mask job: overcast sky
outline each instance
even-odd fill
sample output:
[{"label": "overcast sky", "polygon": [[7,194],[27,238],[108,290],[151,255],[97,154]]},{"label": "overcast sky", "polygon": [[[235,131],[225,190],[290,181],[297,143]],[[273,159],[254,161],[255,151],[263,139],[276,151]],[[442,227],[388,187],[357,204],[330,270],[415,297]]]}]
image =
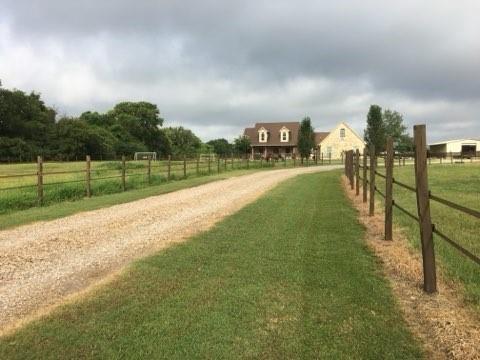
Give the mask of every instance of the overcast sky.
[{"label": "overcast sky", "polygon": [[327,131],[340,121],[345,121],[362,134],[369,105],[374,103],[402,112],[409,127],[415,123],[426,123],[430,142],[447,138],[480,137],[480,1],[418,1],[324,1],[292,0],[250,1],[226,0],[220,1],[86,0],[78,1],[56,0],[0,0],[0,77],[4,87],[39,91],[47,103],[56,107],[60,113],[73,116],[87,110],[106,111],[119,101],[149,101],[157,104],[168,125],[181,125],[191,128],[204,140],[219,137],[233,138],[255,122],[300,120],[305,114],[310,116],[316,129]]}]

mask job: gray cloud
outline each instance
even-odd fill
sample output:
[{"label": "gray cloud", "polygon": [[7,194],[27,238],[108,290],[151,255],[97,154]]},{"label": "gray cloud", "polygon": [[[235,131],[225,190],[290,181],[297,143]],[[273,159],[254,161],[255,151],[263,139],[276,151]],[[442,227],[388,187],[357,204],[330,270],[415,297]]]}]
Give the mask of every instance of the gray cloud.
[{"label": "gray cloud", "polygon": [[403,112],[408,123],[427,122],[433,139],[448,137],[480,136],[480,123],[477,118],[480,108],[480,41],[480,24],[476,16],[480,10],[480,4],[475,1],[448,2],[444,1],[406,1],[399,3],[376,1],[211,1],[90,1],[68,2],[58,0],[42,1],[4,1],[0,15],[0,77],[5,85],[38,90],[61,110],[76,114],[86,109],[105,110],[122,99],[145,99],[157,103],[168,121],[192,127],[205,139],[218,136],[235,136],[244,126],[256,121],[297,119],[308,113],[318,128],[326,130],[340,120],[347,120],[360,132],[363,128],[368,106],[374,102]]}]

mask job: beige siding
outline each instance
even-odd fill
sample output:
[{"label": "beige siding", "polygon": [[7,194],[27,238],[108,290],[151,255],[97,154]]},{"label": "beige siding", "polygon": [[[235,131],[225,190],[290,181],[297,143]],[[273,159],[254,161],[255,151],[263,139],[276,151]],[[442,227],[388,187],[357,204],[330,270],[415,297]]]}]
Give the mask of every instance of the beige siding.
[{"label": "beige siding", "polygon": [[[332,159],[337,159],[341,158],[343,152],[350,150],[358,149],[362,151],[364,146],[364,142],[349,126],[344,123],[339,123],[330,133],[319,145],[321,146],[321,151],[323,154],[324,158],[327,158],[330,150]],[[342,128],[343,129],[345,136],[341,137]]]}]

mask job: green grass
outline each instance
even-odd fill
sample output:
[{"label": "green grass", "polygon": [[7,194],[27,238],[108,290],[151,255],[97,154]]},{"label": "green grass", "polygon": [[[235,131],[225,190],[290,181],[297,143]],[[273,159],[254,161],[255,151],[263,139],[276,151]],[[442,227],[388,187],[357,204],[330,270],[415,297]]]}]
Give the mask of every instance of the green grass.
[{"label": "green grass", "polygon": [[25,210],[9,212],[0,216],[0,230],[29,223],[36,221],[46,221],[70,215],[79,212],[93,210],[117,204],[124,203],[144,198],[204,184],[210,182],[229,178],[229,177],[245,175],[260,170],[256,169],[250,170],[235,170],[209,176],[197,177],[193,177],[180,181],[165,182],[160,185],[154,185],[129,191],[110,194],[88,198],[83,198],[76,201],[65,201],[41,207],[33,207]]},{"label": "green grass", "polygon": [[[27,164],[0,164],[0,215],[27,209],[38,206],[36,164],[29,163]],[[75,201],[84,198],[86,194],[85,173],[86,162],[46,162],[43,168],[44,198],[43,205],[57,204],[66,201]],[[219,169],[216,159],[210,162],[210,173],[207,159],[203,159],[199,164],[197,173],[197,160],[187,160],[186,173],[187,178],[203,176],[229,171],[241,169],[251,169],[293,167],[293,161],[271,163],[256,161],[247,162],[243,159],[234,159],[233,166],[231,159],[221,161]],[[123,191],[120,178],[122,164],[118,161],[93,161],[91,165],[91,192],[93,196],[100,196],[116,193]],[[151,177],[149,183],[147,175],[148,161],[130,161],[126,163],[126,183],[127,191],[165,183],[167,179],[167,161],[153,161],[151,167]],[[183,161],[171,161],[170,180],[184,179]],[[8,177],[13,175],[29,175],[18,177]],[[20,186],[25,187],[20,189],[14,189]]]},{"label": "green grass", "polygon": [[211,230],[149,258],[138,261],[114,282],[100,289],[91,297],[62,307],[49,316],[24,327],[16,333],[0,340],[0,359],[113,358],[163,358],[167,359],[226,358],[306,358],[348,359],[352,358],[417,359],[422,357],[422,350],[407,329],[376,260],[363,241],[364,229],[357,221],[357,212],[352,209],[340,188],[338,171],[299,176],[282,184],[257,201],[221,222]]},{"label": "green grass", "polygon": [[[476,210],[480,210],[480,163],[452,164],[448,163],[443,165],[433,164],[428,167],[429,186],[432,193],[440,197]],[[434,240],[437,262],[448,277],[463,284],[465,288],[465,298],[480,312],[480,266],[461,254],[438,236],[434,235]],[[478,256],[480,256],[480,240],[479,236],[480,220],[431,200],[431,213],[432,221],[439,230]],[[418,224],[398,210],[394,208],[394,220],[405,232],[410,242],[416,249],[420,249],[420,241]],[[397,203],[411,212],[417,214],[415,193],[409,191],[394,185],[394,198]],[[394,177],[400,181],[415,187],[414,172],[413,166],[394,167]],[[384,182],[382,178],[377,177],[378,186],[384,193]],[[380,165],[379,171],[384,173],[385,169]]]}]

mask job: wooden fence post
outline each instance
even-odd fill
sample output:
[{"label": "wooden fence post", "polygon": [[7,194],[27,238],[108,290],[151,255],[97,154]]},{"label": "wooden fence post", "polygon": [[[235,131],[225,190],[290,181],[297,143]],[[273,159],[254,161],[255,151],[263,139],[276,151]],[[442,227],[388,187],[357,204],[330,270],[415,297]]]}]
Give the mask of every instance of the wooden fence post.
[{"label": "wooden fence post", "polygon": [[329,165],[331,165],[331,153],[330,151],[328,158],[329,156]]},{"label": "wooden fence post", "polygon": [[369,147],[370,155],[370,177],[369,181],[370,185],[370,191],[369,212],[369,216],[373,216],[374,215],[375,203],[375,176],[376,162],[375,147],[372,143]]},{"label": "wooden fence post", "polygon": [[41,156],[37,156],[37,189],[38,201],[38,205],[41,206],[43,205],[43,177],[43,160]]},{"label": "wooden fence post", "polygon": [[363,195],[363,202],[366,203],[367,201],[367,151],[366,147],[364,147],[363,152],[363,177],[362,181]]},{"label": "wooden fence post", "polygon": [[227,168],[227,157],[225,154],[224,163],[224,169],[226,172]]},{"label": "wooden fence post", "polygon": [[169,181],[171,177],[171,155],[168,155],[167,166],[167,181]]},{"label": "wooden fence post", "polygon": [[86,193],[87,197],[91,197],[91,160],[90,155],[87,155],[86,158]]},{"label": "wooden fence post", "polygon": [[450,154],[451,164],[453,164],[453,155],[451,151],[450,150]]},{"label": "wooden fence post", "polygon": [[419,222],[422,250],[424,278],[424,290],[428,293],[432,293],[437,292],[435,259],[433,237],[433,232],[430,214],[429,189],[428,185],[426,139],[426,129],[425,125],[414,125],[414,132],[415,156],[415,173],[416,187],[417,207]]},{"label": "wooden fence post", "polygon": [[[200,155],[197,156],[196,167],[196,176],[199,176],[199,169],[200,159]],[[210,171],[209,172],[210,174]]]},{"label": "wooden fence post", "polygon": [[393,171],[394,159],[393,138],[389,137],[387,140],[385,164],[386,164],[386,174],[385,185],[386,183],[385,194],[385,240],[392,240],[393,214]]},{"label": "wooden fence post", "polygon": [[184,155],[183,158],[183,176],[185,180],[187,178],[186,163],[186,155]]},{"label": "wooden fence post", "polygon": [[234,167],[234,157],[232,152],[231,157],[231,168],[233,171]]},{"label": "wooden fence post", "polygon": [[355,153],[353,150],[349,150],[351,151],[350,157],[351,157],[350,162],[350,166],[351,184],[351,190],[354,190],[355,186]]},{"label": "wooden fence post", "polygon": [[209,154],[208,159],[208,173],[210,176],[211,172],[211,154]]},{"label": "wooden fence post", "polygon": [[148,162],[148,168],[147,172],[148,178],[148,183],[151,184],[151,158],[149,155]]},{"label": "wooden fence post", "polygon": [[356,155],[355,168],[355,172],[356,180],[355,178],[356,192],[356,196],[358,196],[360,192],[360,185],[359,181],[360,173],[359,168],[360,170],[360,154],[359,149],[356,149]]},{"label": "wooden fence post", "polygon": [[220,171],[220,156],[219,158],[217,154],[217,172],[219,175]]},{"label": "wooden fence post", "polygon": [[121,173],[122,187],[123,191],[126,191],[126,164],[125,155],[122,155],[122,175]]}]

